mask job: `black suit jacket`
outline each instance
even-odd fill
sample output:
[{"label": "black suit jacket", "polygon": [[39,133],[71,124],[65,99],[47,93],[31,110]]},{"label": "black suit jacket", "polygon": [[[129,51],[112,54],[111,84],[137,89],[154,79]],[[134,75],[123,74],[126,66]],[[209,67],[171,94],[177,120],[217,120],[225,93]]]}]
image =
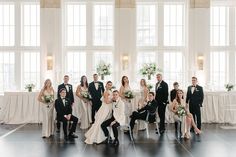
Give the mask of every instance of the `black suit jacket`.
[{"label": "black suit jacket", "polygon": [[[66,97],[68,99],[73,103],[74,103],[74,97],[73,90],[73,86],[70,84],[68,84],[69,88],[69,91],[66,90]],[[58,86],[57,98],[60,98],[60,92],[59,94],[60,89],[65,88],[66,89],[65,84],[63,83]]]},{"label": "black suit jacket", "polygon": [[171,89],[170,95],[170,99],[172,103],[173,101],[176,97],[176,95],[177,91],[174,89],[172,91]]},{"label": "black suit jacket", "polygon": [[154,101],[148,101],[146,106],[145,106],[139,110],[137,111],[140,113],[146,113],[144,112],[149,113],[150,113],[148,119],[149,122],[154,122],[156,117],[156,110],[158,105],[156,101],[157,100],[152,100]]},{"label": "black suit jacket", "polygon": [[59,98],[55,100],[55,107],[57,114],[57,120],[62,120],[64,119],[64,115],[72,114],[72,109],[71,105],[72,105],[71,101],[69,99],[65,98],[65,107],[61,98]]},{"label": "black suit jacket", "polygon": [[203,100],[204,98],[203,88],[201,86],[197,85],[193,93],[191,91],[192,86],[189,86],[187,90],[186,103],[188,103],[190,105],[198,106],[199,104],[199,107],[202,107]]},{"label": "black suit jacket", "polygon": [[148,111],[152,114],[154,114],[156,111],[157,105],[158,107],[156,100],[152,100],[154,101],[148,101],[147,104],[148,105],[146,105],[142,108],[139,110],[137,111],[139,112]]},{"label": "black suit jacket", "polygon": [[89,85],[88,90],[91,95],[93,104],[94,106],[94,102],[95,103],[99,102],[101,98],[103,93],[104,93],[104,89],[105,90],[102,82],[98,81],[98,90],[96,90],[95,83],[93,82],[89,83]]},{"label": "black suit jacket", "polygon": [[157,101],[158,105],[167,104],[168,104],[168,91],[169,93],[168,88],[168,84],[162,80],[158,88],[157,87],[157,83],[155,89],[156,94],[155,99]]}]

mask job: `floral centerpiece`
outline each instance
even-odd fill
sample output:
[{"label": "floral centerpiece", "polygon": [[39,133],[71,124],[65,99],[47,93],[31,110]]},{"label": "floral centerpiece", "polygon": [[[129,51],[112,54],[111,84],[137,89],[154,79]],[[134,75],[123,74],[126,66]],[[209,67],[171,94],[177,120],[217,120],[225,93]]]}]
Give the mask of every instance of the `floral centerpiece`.
[{"label": "floral centerpiece", "polygon": [[110,68],[111,68],[110,64],[107,64],[103,61],[102,61],[98,64],[97,68],[97,72],[99,76],[100,75],[102,80],[104,80],[104,76],[112,74],[111,73]]},{"label": "floral centerpiece", "polygon": [[32,84],[27,84],[25,87],[25,89],[28,89],[28,92],[32,92],[32,89],[35,88],[35,85],[31,83]]},{"label": "floral centerpiece", "polygon": [[179,117],[182,117],[186,115],[185,107],[181,105],[179,105],[179,107],[177,109],[177,113]]},{"label": "floral centerpiece", "polygon": [[157,71],[161,71],[158,69],[157,68],[155,63],[146,63],[144,64],[143,65],[141,69],[140,68],[140,72],[145,78],[147,75],[149,81],[150,79],[151,81],[151,76],[155,75]]},{"label": "floral centerpiece", "polygon": [[225,85],[225,88],[228,90],[226,91],[230,91],[233,90],[234,86],[235,85],[229,83]]},{"label": "floral centerpiece", "polygon": [[153,87],[153,85],[149,84],[147,84],[147,87],[150,92]]},{"label": "floral centerpiece", "polygon": [[88,91],[82,91],[81,94],[81,96],[85,99],[89,101],[93,98],[92,97]]}]

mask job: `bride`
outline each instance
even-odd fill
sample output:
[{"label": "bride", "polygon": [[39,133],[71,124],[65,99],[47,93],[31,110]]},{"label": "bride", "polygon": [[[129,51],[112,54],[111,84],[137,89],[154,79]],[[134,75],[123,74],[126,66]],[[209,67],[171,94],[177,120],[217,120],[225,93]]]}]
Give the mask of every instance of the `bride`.
[{"label": "bride", "polygon": [[95,116],[95,121],[91,128],[85,133],[85,137],[86,137],[85,143],[90,144],[96,143],[97,144],[102,143],[106,138],[102,130],[101,125],[104,121],[110,118],[111,118],[112,114],[112,91],[111,93],[112,86],[112,82],[110,81],[109,80],[106,84],[106,89],[102,98],[101,97],[102,103],[102,105],[98,111]]}]

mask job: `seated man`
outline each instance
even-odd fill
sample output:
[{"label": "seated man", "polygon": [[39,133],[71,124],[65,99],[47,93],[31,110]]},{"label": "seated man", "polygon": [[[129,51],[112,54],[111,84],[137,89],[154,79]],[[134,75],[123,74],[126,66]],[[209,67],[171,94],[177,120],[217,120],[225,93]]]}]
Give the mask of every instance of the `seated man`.
[{"label": "seated man", "polygon": [[[69,138],[78,138],[78,136],[73,133],[75,132],[78,120],[78,118],[72,115],[72,108],[71,106],[72,104],[70,100],[66,98],[66,90],[65,88],[61,88],[59,92],[60,96],[55,102],[55,107],[57,114],[57,119],[58,121],[62,121],[63,123],[64,138],[67,140]],[[67,122],[69,121],[73,121],[73,123],[70,130],[69,131],[69,136],[67,136]]]},{"label": "seated man", "polygon": [[109,126],[111,126],[113,131],[115,140],[113,141],[113,145],[116,146],[120,145],[119,144],[118,136],[118,132],[117,127],[118,127],[125,124],[125,107],[124,103],[119,96],[119,92],[116,90],[114,91],[113,92],[113,99],[112,97],[113,102],[112,104],[113,108],[112,109],[113,113],[111,118],[105,121],[101,124],[101,127],[103,131],[105,136],[107,137],[106,142],[107,144],[108,142],[109,132],[107,128]]},{"label": "seated man", "polygon": [[135,120],[141,119],[142,120],[146,120],[148,114],[149,114],[148,119],[149,122],[154,122],[155,120],[155,116],[157,105],[157,103],[154,98],[154,92],[149,92],[148,95],[148,100],[147,105],[137,111],[134,111],[130,117],[131,118],[130,122],[131,132],[133,129],[135,124]]}]

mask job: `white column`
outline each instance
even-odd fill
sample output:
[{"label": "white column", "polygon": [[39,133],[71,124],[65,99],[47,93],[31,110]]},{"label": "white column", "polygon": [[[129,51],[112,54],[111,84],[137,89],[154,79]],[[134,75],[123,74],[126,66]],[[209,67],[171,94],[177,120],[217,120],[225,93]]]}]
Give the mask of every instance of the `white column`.
[{"label": "white column", "polygon": [[[62,40],[61,31],[61,14],[60,1],[56,0],[52,1],[49,1],[41,0],[40,20],[41,24],[41,84],[46,78],[50,78],[54,84],[54,86],[61,82],[61,77],[63,68],[62,59],[62,53],[61,38]],[[47,67],[47,56],[52,56],[53,65],[52,70],[48,70]]]},{"label": "white column", "polygon": [[[188,62],[188,76],[187,80],[190,84],[191,80],[192,75],[193,76],[197,76],[199,80],[199,84],[201,85],[208,84],[210,80],[209,81],[210,76],[209,74],[210,64],[209,60],[210,60],[209,56],[210,48],[210,0],[208,0],[204,2],[200,0],[196,0],[191,2],[189,12],[189,21],[188,25],[189,25],[188,35],[189,41]],[[197,59],[198,56],[203,56],[203,70],[199,70],[198,68]]]},{"label": "white column", "polygon": [[[115,15],[115,44],[114,61],[115,65],[114,69],[115,74],[114,79],[119,82],[120,82],[121,78],[124,74],[128,76],[130,80],[136,80],[134,79],[135,73],[136,51],[136,26],[135,28],[136,20],[136,12],[134,0],[125,1],[123,0],[116,0]],[[128,64],[127,68],[123,69],[123,57],[127,55],[128,57]]]}]

